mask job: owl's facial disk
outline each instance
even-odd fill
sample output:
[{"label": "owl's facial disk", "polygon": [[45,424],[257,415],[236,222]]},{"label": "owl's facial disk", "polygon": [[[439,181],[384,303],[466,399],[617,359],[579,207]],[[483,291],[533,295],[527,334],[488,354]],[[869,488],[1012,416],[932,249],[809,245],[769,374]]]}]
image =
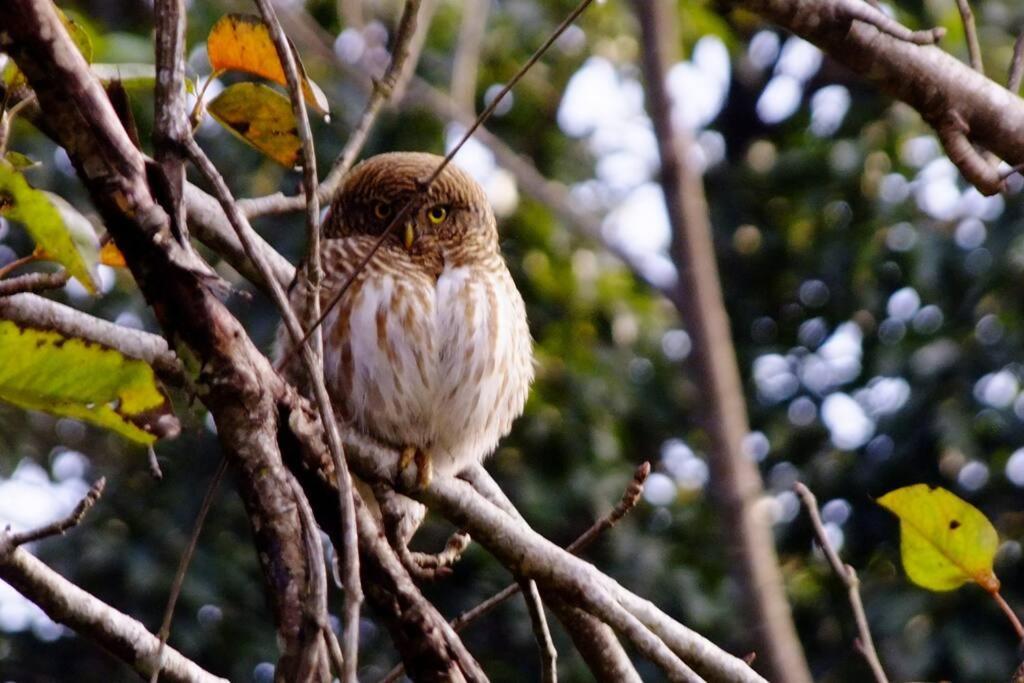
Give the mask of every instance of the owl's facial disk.
[{"label": "owl's facial disk", "polygon": [[[425,231],[433,232],[435,228],[446,222],[451,212],[450,206],[446,204],[434,204],[426,208],[420,207],[414,208],[402,219],[402,228],[396,231],[400,241],[406,250],[411,252],[419,236]],[[379,201],[373,206],[373,213],[379,224],[377,232],[381,232],[387,229],[390,224],[393,211],[393,202]]]}]

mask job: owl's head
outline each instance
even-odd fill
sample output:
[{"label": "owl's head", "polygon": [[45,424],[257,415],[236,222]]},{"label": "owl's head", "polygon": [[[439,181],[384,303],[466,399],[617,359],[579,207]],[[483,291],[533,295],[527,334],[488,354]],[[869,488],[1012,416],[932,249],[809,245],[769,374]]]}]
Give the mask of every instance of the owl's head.
[{"label": "owl's head", "polygon": [[333,202],[324,230],[325,238],[348,237],[358,235],[380,235],[409,201],[414,200],[410,210],[393,228],[384,246],[404,249],[415,255],[439,249],[446,258],[475,253],[487,253],[498,248],[498,238],[494,215],[482,187],[461,169],[449,164],[426,191],[422,186],[443,160],[440,156],[424,153],[396,152],[377,155],[358,164],[349,174]]}]

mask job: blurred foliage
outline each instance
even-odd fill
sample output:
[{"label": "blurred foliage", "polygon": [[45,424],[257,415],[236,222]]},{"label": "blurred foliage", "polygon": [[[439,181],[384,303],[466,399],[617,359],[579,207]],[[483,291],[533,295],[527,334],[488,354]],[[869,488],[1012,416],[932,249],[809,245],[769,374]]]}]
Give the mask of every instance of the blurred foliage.
[{"label": "blurred foliage", "polygon": [[[784,36],[723,2],[681,2],[680,54],[689,59],[702,35],[715,34],[727,50],[732,66],[724,106],[707,128],[724,142],[724,158],[707,169],[706,184],[727,301],[755,434],[749,441],[767,481],[764,513],[775,528],[795,617],[817,681],[866,681],[868,672],[852,644],[855,633],[844,589],[812,546],[812,532],[789,487],[799,477],[817,494],[846,561],[856,566],[880,656],[893,680],[1007,680],[1017,658],[1015,636],[996,607],[973,586],[942,595],[910,585],[899,567],[898,523],[871,499],[900,486],[923,482],[947,486],[992,518],[1002,541],[995,565],[1009,604],[1024,607],[1022,465],[1012,454],[1024,443],[1024,400],[1017,400],[1024,371],[1024,244],[1019,182],[996,211],[968,192],[959,178],[929,186],[943,171],[931,132],[909,108],[886,99],[827,59],[801,84],[799,109],[779,123],[765,124],[757,111]],[[721,645],[740,654],[748,652],[747,627],[729,571],[729,530],[720,527],[701,475],[709,444],[697,421],[703,401],[686,365],[685,324],[598,245],[583,241],[521,189],[519,205],[501,223],[505,254],[527,304],[539,362],[538,378],[525,414],[488,466],[534,526],[556,542],[569,542],[615,502],[637,463],[648,458],[660,476],[639,508],[587,553],[598,566]],[[57,466],[69,449],[88,456],[87,480],[107,476],[107,492],[82,529],[39,545],[37,553],[59,571],[155,630],[178,558],[219,455],[216,438],[200,407],[176,396],[184,433],[157,448],[165,478],[151,480],[143,451],[94,428],[0,405],[0,477],[9,477],[26,458],[61,476]],[[265,680],[277,650],[246,520],[236,495],[225,485],[205,529],[176,614],[171,643],[203,665],[234,680]],[[570,184],[591,179],[597,159],[592,148],[558,129],[559,104],[570,78],[594,55],[635,79],[639,45],[628,3],[602,3],[586,11],[575,39],[562,41],[514,91],[514,103],[487,126],[547,175]],[[52,643],[28,631],[0,632],[0,676],[19,681],[95,680],[135,680],[130,671],[86,641],[67,633]],[[491,86],[505,82],[574,3],[505,0],[492,4],[479,65],[478,107]],[[89,33],[97,63],[151,62],[152,17],[147,3],[83,0],[64,8]],[[524,608],[513,601],[464,633],[467,644],[496,682],[536,679],[536,654]],[[298,189],[299,177],[241,144],[210,121],[198,130],[201,142],[240,196]],[[321,170],[327,168],[358,116],[366,95],[341,71],[296,38],[308,71],[331,101],[332,121],[313,121]],[[878,378],[900,379],[908,390],[896,409],[873,414],[870,438],[845,445],[824,409],[835,394],[879,387]],[[400,149],[444,152],[445,123],[412,99],[384,113],[365,154]],[[97,221],[64,155],[26,122],[14,125],[12,148],[44,163],[27,172],[33,185],[64,196]],[[507,583],[508,575],[475,545],[449,579],[425,590],[452,617]],[[104,271],[106,293],[95,300],[72,288],[57,297],[104,318],[155,330],[153,319],[126,271]],[[1001,82],[1024,11],[1007,0],[978,0],[974,6],[989,74]],[[460,3],[441,0],[417,74],[446,90],[460,23]],[[827,340],[850,321],[860,337],[855,373],[837,384],[819,383],[812,372]],[[940,23],[951,30],[943,46],[962,59],[967,50],[950,0],[896,2],[897,16],[914,28]],[[209,74],[202,42],[218,17],[247,5],[194,1],[189,12],[189,76]],[[362,635],[361,676],[373,681],[397,660],[386,633],[367,612]],[[229,302],[259,344],[268,349],[277,321],[270,302],[256,295]],[[294,261],[303,244],[302,216],[262,218],[256,228]],[[815,95],[837,84],[849,93],[848,107],[835,130],[814,132]],[[369,56],[398,18],[399,2],[365,2],[366,17],[382,22],[362,32]],[[766,396],[754,370],[774,353],[793,372],[787,393]],[[0,223],[0,264],[32,250],[19,228]],[[564,681],[589,680],[566,637],[556,628]],[[311,0],[305,6],[333,38],[344,28],[328,0]],[[149,145],[153,99],[142,89],[131,92],[142,140]],[[422,547],[437,547],[448,529],[435,520],[417,538]],[[774,37],[777,53],[760,65],[753,46]],[[932,206],[952,192],[959,204],[944,216]],[[657,680],[657,672],[641,661],[643,680]]]}]

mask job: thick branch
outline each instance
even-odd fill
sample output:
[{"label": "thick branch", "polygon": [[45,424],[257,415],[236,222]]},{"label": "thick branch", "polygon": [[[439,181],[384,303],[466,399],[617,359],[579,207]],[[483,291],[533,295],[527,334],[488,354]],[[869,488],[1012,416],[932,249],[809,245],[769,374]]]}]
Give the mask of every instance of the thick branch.
[{"label": "thick branch", "polygon": [[[875,21],[865,21],[859,9],[866,6],[857,0],[739,0],[735,4],[758,14],[815,44],[833,58],[889,94],[907,103],[917,110],[926,121],[937,129],[948,112],[955,111],[963,120],[970,142],[980,145],[1012,165],[1024,162],[1024,102],[1010,91],[933,45],[921,45],[893,35],[893,31]],[[972,180],[983,194],[992,194],[1001,190],[1001,184],[987,177]]]},{"label": "thick branch", "polygon": [[254,531],[284,653],[278,669],[286,678],[294,666],[294,654],[300,646],[306,564],[299,520],[278,451],[278,422],[272,369],[248,338],[243,328],[210,290],[211,272],[187,242],[176,239],[168,216],[155,200],[142,154],[135,148],[100,85],[68,35],[49,0],[11,0],[0,4],[0,46],[14,59],[37,95],[43,125],[66,151],[169,338],[176,348],[186,348],[197,360],[198,371],[192,381],[201,388],[201,398],[214,417],[225,453],[239,473],[238,482]]}]

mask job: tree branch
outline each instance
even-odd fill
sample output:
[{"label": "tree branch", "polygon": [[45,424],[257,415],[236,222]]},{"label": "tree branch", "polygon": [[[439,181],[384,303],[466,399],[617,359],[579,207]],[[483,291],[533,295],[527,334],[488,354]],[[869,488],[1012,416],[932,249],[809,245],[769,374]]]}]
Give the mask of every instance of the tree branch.
[{"label": "tree branch", "polygon": [[794,490],[801,499],[808,512],[819,544],[834,572],[847,588],[849,602],[853,611],[859,635],[856,646],[868,664],[877,683],[888,683],[888,679],[882,666],[875,647],[859,592],[859,580],[853,566],[842,563],[823,526],[815,495],[803,483],[797,482],[794,486]]},{"label": "tree branch", "polygon": [[[924,120],[938,129],[947,113],[955,111],[965,124],[967,140],[992,152],[1012,166],[1024,162],[1024,102],[1011,92],[935,46],[907,40],[906,34],[863,16],[864,4],[853,0],[738,0],[734,4],[756,13],[813,43],[834,59],[890,95],[904,101],[918,111]],[[1002,184],[988,175],[976,178],[962,167],[962,171],[983,194],[990,195],[1000,191]]]},{"label": "tree branch", "polygon": [[[90,508],[98,501],[106,481],[101,477],[67,517],[37,529],[19,533],[0,531],[0,578],[42,609],[53,620],[67,626],[79,634],[96,642],[130,665],[142,676],[149,677],[155,670],[160,643],[143,625],[69,582],[19,546],[55,535],[61,535],[79,523]],[[164,664],[165,680],[170,683],[223,682],[227,681],[207,672],[175,650],[168,648]]]},{"label": "tree branch", "polygon": [[163,380],[173,384],[180,384],[184,376],[182,367],[176,356],[168,347],[166,340],[161,336],[111,323],[37,295],[25,293],[0,298],[0,317],[19,324],[57,331],[67,336],[83,338],[117,350],[126,355],[149,363]]},{"label": "tree branch", "polygon": [[132,143],[101,86],[68,35],[49,0],[11,0],[0,4],[0,47],[13,58],[35,92],[43,126],[66,151],[174,348],[185,349],[196,359],[191,380],[200,390],[200,397],[213,416],[225,454],[237,468],[239,486],[253,529],[283,651],[277,670],[287,678],[295,669],[303,618],[301,583],[307,575],[300,521],[291,499],[278,448],[278,415],[273,371],[234,318],[209,287],[218,283],[205,262],[185,243],[175,238],[170,219],[155,200],[143,156]]}]

